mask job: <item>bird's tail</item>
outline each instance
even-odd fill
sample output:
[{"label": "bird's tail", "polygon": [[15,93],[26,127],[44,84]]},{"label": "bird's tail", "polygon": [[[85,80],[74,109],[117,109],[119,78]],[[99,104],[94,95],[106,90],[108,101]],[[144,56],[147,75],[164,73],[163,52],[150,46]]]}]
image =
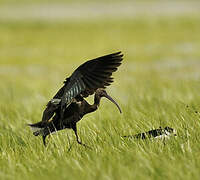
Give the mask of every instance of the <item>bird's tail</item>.
[{"label": "bird's tail", "polygon": [[46,135],[45,130],[47,126],[47,124],[41,121],[42,122],[40,122],[33,124],[28,124],[29,127],[30,125],[32,132],[33,130],[33,135],[38,136],[39,135],[43,136]]},{"label": "bird's tail", "polygon": [[42,136],[46,136],[50,134],[54,133],[60,128],[56,126],[55,126],[53,121],[48,122],[44,122],[43,121],[33,124],[28,124],[28,126],[30,126],[33,132],[33,135],[38,136],[38,135]]}]

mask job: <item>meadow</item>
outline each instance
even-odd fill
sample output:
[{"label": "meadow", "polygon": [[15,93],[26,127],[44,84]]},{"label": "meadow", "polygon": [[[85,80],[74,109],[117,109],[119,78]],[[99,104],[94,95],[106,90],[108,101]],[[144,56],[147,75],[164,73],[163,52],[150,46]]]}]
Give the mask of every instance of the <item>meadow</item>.
[{"label": "meadow", "polygon": [[[200,16],[188,13],[179,15],[147,16],[119,17],[113,18],[105,17],[86,19],[48,20],[40,19],[12,19],[0,18],[0,179],[31,179],[85,179],[89,180],[98,179],[112,180],[131,179],[200,179],[200,34]],[[90,59],[121,50],[125,56],[122,64],[114,75],[115,81],[106,91],[120,104],[123,113],[119,114],[116,107],[105,99],[102,99],[100,107],[97,111],[86,116],[78,123],[78,132],[83,142],[93,148],[91,150],[77,144],[72,130],[64,130],[50,137],[46,149],[43,145],[41,138],[34,136],[26,124],[40,121],[43,110],[46,104],[61,86],[64,79],[68,76],[82,63]],[[173,137],[166,141],[125,139],[120,136],[134,134],[160,127],[170,126],[177,130],[177,138]],[[89,97],[89,102],[93,103],[93,97]]]}]

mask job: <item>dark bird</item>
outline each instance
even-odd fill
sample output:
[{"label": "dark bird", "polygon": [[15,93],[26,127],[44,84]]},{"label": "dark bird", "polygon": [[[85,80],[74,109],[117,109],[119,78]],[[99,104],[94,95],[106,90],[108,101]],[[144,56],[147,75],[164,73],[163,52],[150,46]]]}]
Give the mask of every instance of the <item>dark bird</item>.
[{"label": "dark bird", "polygon": [[159,129],[155,129],[142,133],[141,133],[134,135],[123,136],[124,138],[128,138],[126,137],[131,138],[141,139],[154,138],[169,138],[171,136],[177,136],[176,131],[176,130],[172,128],[167,126],[167,127],[164,128],[160,127]]},{"label": "dark bird", "polygon": [[[96,58],[97,59],[90,60],[81,65],[73,72],[71,76],[64,81],[64,85],[48,103],[43,113],[42,119],[43,120],[35,124],[28,124],[35,130],[33,134],[36,136],[41,135],[43,138],[43,142],[45,146],[45,142],[46,136],[54,132],[67,128],[71,128],[75,133],[77,142],[83,145],[79,139],[77,134],[77,130],[76,123],[81,120],[84,115],[92,112],[96,111],[100,103],[101,98],[104,97],[108,98],[111,101],[117,106],[121,113],[121,110],[117,103],[108,95],[104,89],[108,86],[113,82],[112,73],[116,71],[118,67],[121,63],[123,55],[121,52],[111,54]],[[94,94],[94,104],[90,105],[84,98]]]}]

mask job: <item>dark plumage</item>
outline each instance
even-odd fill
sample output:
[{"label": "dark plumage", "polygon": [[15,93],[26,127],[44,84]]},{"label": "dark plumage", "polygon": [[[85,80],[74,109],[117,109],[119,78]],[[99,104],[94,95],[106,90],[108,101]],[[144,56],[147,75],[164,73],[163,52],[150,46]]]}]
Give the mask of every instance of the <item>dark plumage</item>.
[{"label": "dark plumage", "polygon": [[142,133],[141,133],[134,135],[122,136],[124,137],[140,139],[155,138],[159,138],[168,137],[172,135],[176,136],[176,130],[167,126],[168,127],[162,128],[160,127],[159,129],[155,129]]},{"label": "dark plumage", "polygon": [[[42,135],[44,144],[45,144],[45,139],[47,135],[55,131],[61,130],[67,128],[71,128],[74,130],[78,143],[82,144],[78,138],[76,127],[76,123],[86,114],[94,111],[98,108],[101,98],[105,97],[115,103],[121,112],[120,108],[114,100],[108,95],[104,89],[108,86],[113,82],[112,73],[116,71],[118,67],[121,63],[123,55],[119,52],[111,54],[96,58],[97,59],[90,60],[81,65],[74,71],[70,77],[65,80],[64,85],[48,103],[46,108],[43,113],[42,121],[35,124],[30,124],[31,127],[40,129],[34,132],[34,135]],[[94,100],[94,104],[90,105],[84,98],[95,93]]]}]

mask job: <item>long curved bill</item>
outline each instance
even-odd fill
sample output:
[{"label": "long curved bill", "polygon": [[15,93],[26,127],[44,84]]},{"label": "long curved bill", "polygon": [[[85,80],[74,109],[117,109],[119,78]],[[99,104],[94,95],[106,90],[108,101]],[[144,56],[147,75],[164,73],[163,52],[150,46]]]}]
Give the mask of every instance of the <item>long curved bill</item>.
[{"label": "long curved bill", "polygon": [[117,107],[120,113],[122,113],[121,109],[115,100],[111,99],[113,98],[111,97],[107,94],[103,96],[105,97],[115,104]]}]

